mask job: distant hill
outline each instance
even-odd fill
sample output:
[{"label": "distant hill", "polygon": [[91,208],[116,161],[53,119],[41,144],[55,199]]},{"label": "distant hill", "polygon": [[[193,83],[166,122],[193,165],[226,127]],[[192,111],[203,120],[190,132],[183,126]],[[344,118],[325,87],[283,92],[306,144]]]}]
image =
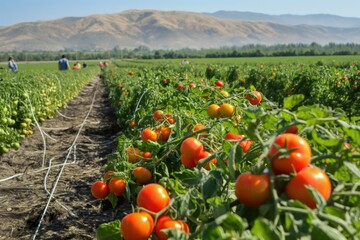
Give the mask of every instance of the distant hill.
[{"label": "distant hill", "polygon": [[69,17],[50,21],[28,22],[14,25],[0,29],[0,51],[45,50],[109,50],[115,47],[124,48],[133,48],[143,45],[153,49],[207,48],[216,48],[224,46],[239,46],[247,44],[307,43],[316,42],[320,44],[325,44],[330,42],[341,43],[351,42],[360,44],[360,27],[352,28],[346,28],[306,25],[292,25],[269,22],[260,22],[226,19],[199,13],[175,11],[130,10],[115,14],[101,14],[84,17]]},{"label": "distant hill", "polygon": [[351,28],[360,27],[360,18],[350,17],[344,17],[335,15],[327,14],[320,14],[298,15],[285,14],[279,15],[273,15],[258,13],[251,12],[233,11],[219,11],[212,13],[203,13],[207,15],[212,16],[224,19],[241,20],[248,21],[253,21],[270,22],[289,25],[316,25],[333,27],[346,28]]}]

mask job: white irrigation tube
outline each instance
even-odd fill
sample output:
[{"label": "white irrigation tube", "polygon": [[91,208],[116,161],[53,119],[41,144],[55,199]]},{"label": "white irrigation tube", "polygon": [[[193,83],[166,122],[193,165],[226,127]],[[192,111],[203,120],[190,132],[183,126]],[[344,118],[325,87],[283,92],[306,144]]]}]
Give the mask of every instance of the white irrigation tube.
[{"label": "white irrigation tube", "polygon": [[148,90],[152,90],[154,89],[150,88],[146,90],[145,90],[139,99],[139,100],[136,106],[134,113],[135,114],[138,109],[140,103],[142,99],[146,92],[150,91]]},{"label": "white irrigation tube", "polygon": [[67,119],[72,119],[72,120],[77,118],[75,117],[69,117],[64,115],[57,110],[55,111],[61,116]]},{"label": "white irrigation tube", "polygon": [[62,204],[53,196],[52,196],[50,192],[47,188],[47,179],[50,172],[52,161],[55,158],[53,158],[49,160],[49,167],[44,178],[44,188],[46,192],[47,192],[49,196],[50,194],[50,198],[52,197],[58,205],[59,205],[63,208],[70,213],[71,216],[78,218],[78,216],[72,212],[72,211]]},{"label": "white irrigation tube", "polygon": [[72,144],[64,161],[64,163],[59,173],[51,192],[46,205],[40,219],[39,223],[33,236],[33,240],[35,240],[38,233],[41,225],[46,213],[52,199],[57,186],[63,171],[64,171],[65,165],[71,153],[71,150],[76,143],[77,139],[78,138],[85,123],[92,109],[95,99],[97,91],[97,89],[94,94],[90,108],[76,136]]},{"label": "white irrigation tube", "polygon": [[45,137],[43,132],[40,128],[40,126],[36,119],[36,117],[35,117],[31,101],[27,91],[25,89],[25,93],[30,105],[30,108],[32,116],[37,127],[40,129],[40,133],[43,141],[44,150],[43,153],[42,166],[43,168],[45,164],[46,148],[46,142]]},{"label": "white irrigation tube", "polygon": [[[57,164],[50,167],[41,168],[27,173],[28,174],[30,175],[32,173],[37,173],[50,169],[48,168],[53,168],[58,167],[64,165],[63,163],[61,164]],[[10,180],[17,177],[23,176],[25,173],[18,173],[14,175],[3,179],[0,179],[0,182],[4,182],[8,180]],[[76,162],[72,161],[74,162],[67,163],[66,165],[70,164],[74,164]]]}]

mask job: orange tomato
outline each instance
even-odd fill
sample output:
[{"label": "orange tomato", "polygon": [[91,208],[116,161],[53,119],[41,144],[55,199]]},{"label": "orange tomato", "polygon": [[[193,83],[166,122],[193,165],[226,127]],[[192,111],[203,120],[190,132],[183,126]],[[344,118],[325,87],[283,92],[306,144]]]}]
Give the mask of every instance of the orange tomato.
[{"label": "orange tomato", "polygon": [[127,240],[147,240],[151,235],[154,229],[154,222],[153,217],[148,213],[143,211],[141,212],[137,212],[131,213],[125,216],[121,221],[121,233],[124,239]]},{"label": "orange tomato", "polygon": [[132,129],[133,128],[136,126],[136,122],[134,121],[130,121],[129,125]]},{"label": "orange tomato", "polygon": [[[193,131],[196,132],[204,128],[206,128],[206,126],[202,125],[204,124],[199,123],[195,125]],[[208,134],[208,132],[207,132],[203,132],[199,134],[204,135]]]},{"label": "orange tomato", "polygon": [[158,136],[158,140],[162,141],[163,142],[169,141],[168,140],[169,138],[171,133],[171,129],[167,127],[162,126],[160,127],[156,130],[156,132]]},{"label": "orange tomato", "polygon": [[164,118],[164,112],[161,110],[156,110],[153,115],[155,121],[163,120]]},{"label": "orange tomato", "polygon": [[133,171],[133,175],[134,175],[136,182],[138,185],[142,185],[150,183],[152,178],[152,174],[151,173],[147,168],[143,167],[136,167]]},{"label": "orange tomato", "polygon": [[126,187],[126,181],[122,179],[118,178],[111,178],[109,182],[109,191],[115,195],[118,196],[122,196],[124,194]]},{"label": "orange tomato", "polygon": [[196,163],[194,161],[195,158],[186,156],[187,155],[182,155],[181,154],[180,159],[182,163],[185,167],[185,168],[189,169],[195,167],[196,165]]},{"label": "orange tomato", "polygon": [[141,137],[144,142],[148,140],[155,141],[156,141],[158,136],[157,136],[156,132],[150,129],[151,128],[147,128],[143,130]]},{"label": "orange tomato", "polygon": [[203,145],[200,141],[193,137],[192,137],[185,139],[182,143],[180,149],[181,155],[185,157],[183,158],[190,159],[195,159],[200,153],[203,149]]},{"label": "orange tomato", "polygon": [[151,152],[144,152],[142,155],[143,158],[151,158],[152,155]]},{"label": "orange tomato", "polygon": [[235,112],[235,107],[232,105],[228,103],[224,103],[222,104],[221,104],[219,109],[220,115],[220,117],[227,118],[231,118]]},{"label": "orange tomato", "polygon": [[270,196],[270,185],[269,174],[255,175],[249,172],[246,172],[239,175],[235,183],[235,194],[238,200],[243,204],[248,207],[254,208],[258,208],[268,200]]},{"label": "orange tomato", "polygon": [[190,83],[189,86],[190,90],[191,89],[196,87],[196,84],[194,83]]},{"label": "orange tomato", "polygon": [[220,106],[216,104],[212,104],[208,106],[207,111],[208,116],[212,117],[213,118],[219,118],[220,116]]},{"label": "orange tomato", "polygon": [[141,150],[137,148],[131,147],[130,148],[126,148],[125,151],[125,152],[128,156],[128,161],[132,163],[137,162],[140,158],[141,154]]},{"label": "orange tomato", "polygon": [[152,183],[145,185],[139,192],[137,198],[137,205],[150,211],[156,213],[161,211],[162,210],[167,207],[170,202],[170,198],[167,191],[164,187],[159,184],[153,183]]}]

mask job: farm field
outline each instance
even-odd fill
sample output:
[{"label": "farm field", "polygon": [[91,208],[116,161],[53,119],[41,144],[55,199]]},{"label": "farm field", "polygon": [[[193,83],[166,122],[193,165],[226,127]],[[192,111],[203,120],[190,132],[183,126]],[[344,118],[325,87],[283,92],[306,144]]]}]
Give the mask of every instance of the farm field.
[{"label": "farm field", "polygon": [[[51,65],[38,66],[50,72],[48,84],[74,79],[85,79],[79,86],[79,95],[63,99],[69,104],[57,102],[51,98],[68,89],[59,84],[57,94],[44,94],[37,83],[42,73],[34,73],[24,65],[24,73],[2,73],[0,84],[7,83],[11,77],[16,76],[21,88],[9,88],[10,93],[16,90],[15,94],[0,94],[8,109],[0,114],[7,122],[0,125],[4,132],[1,144],[8,150],[0,158],[0,195],[1,217],[6,223],[0,227],[0,239],[29,239],[36,233],[39,239],[145,239],[166,239],[164,232],[175,239],[295,239],[302,237],[316,239],[356,239],[360,237],[360,153],[360,100],[358,86],[360,82],[360,65],[355,56],[349,58],[335,57],[232,59],[189,59],[190,64],[182,65],[180,60],[115,60],[102,73],[103,80],[97,77],[98,67],[81,72],[64,75],[51,69]],[[23,77],[27,71],[35,76],[34,84],[40,89],[33,92],[33,99],[39,94],[39,114],[31,115],[23,94],[28,78]],[[8,132],[20,133],[14,139],[6,137]],[[56,166],[47,174],[44,168],[50,164]],[[60,179],[61,164],[68,159]],[[48,101],[48,112],[40,103]],[[55,200],[48,197],[53,190]],[[36,121],[42,122],[41,128],[37,127]],[[15,105],[14,96],[20,99]],[[8,124],[10,118],[15,124]]]}]

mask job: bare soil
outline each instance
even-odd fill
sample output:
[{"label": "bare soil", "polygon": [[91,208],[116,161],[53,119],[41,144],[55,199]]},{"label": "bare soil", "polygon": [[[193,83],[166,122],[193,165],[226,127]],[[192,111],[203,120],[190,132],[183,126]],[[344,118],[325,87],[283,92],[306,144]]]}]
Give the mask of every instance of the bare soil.
[{"label": "bare soil", "polygon": [[[120,130],[116,124],[116,120],[109,102],[105,86],[100,78],[96,77],[88,85],[83,88],[78,96],[68,103],[66,108],[59,109],[54,118],[46,120],[41,127],[46,134],[45,139],[46,146],[44,159],[44,139],[39,129],[35,125],[33,128],[34,134],[26,138],[18,151],[12,150],[8,153],[0,156],[0,239],[34,239],[61,239],[95,239],[96,228],[102,223],[122,218],[125,212],[130,210],[130,205],[121,198],[117,208],[113,209],[107,200],[97,200],[92,197],[90,189],[93,182],[101,179],[107,160],[107,156],[116,150],[116,138]],[[53,190],[55,198],[50,199],[50,194]],[[69,149],[75,141],[74,146],[69,154]],[[50,163],[53,167],[48,171]],[[62,168],[65,160],[67,164]],[[83,122],[87,115],[87,120]],[[14,178],[4,180],[9,177]]]}]

